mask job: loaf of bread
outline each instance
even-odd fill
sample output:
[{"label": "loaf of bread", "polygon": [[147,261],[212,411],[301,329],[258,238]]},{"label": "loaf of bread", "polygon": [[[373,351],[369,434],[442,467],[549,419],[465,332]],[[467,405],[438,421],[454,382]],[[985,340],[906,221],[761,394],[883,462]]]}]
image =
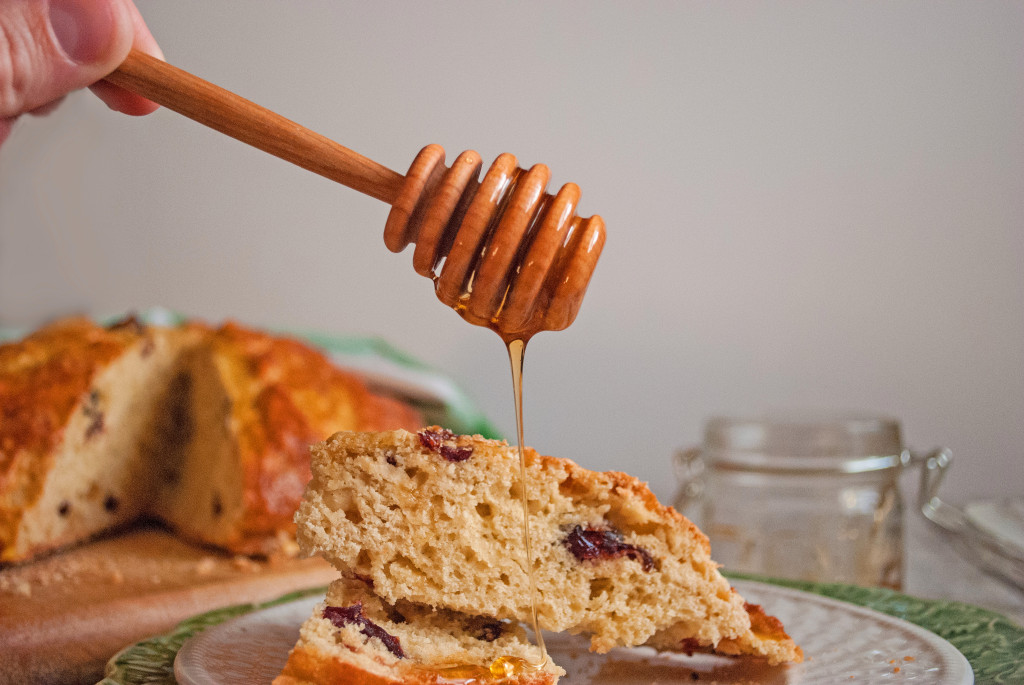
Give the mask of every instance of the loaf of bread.
[{"label": "loaf of bread", "polygon": [[[313,448],[311,480],[297,514],[299,543],[305,553],[322,555],[347,577],[365,579],[381,599],[391,605],[403,601],[462,613],[523,622],[531,616],[531,592],[523,554],[521,492],[518,451],[505,443],[431,427],[417,432],[341,432]],[[689,652],[701,650],[756,656],[775,664],[802,660],[802,654],[779,623],[736,593],[711,559],[708,539],[690,522],[670,507],[660,505],[645,484],[623,473],[587,471],[569,460],[543,456],[528,448],[524,451],[539,623],[544,630],[589,635],[592,650],[603,653],[617,646],[649,645],[662,650]]]},{"label": "loaf of bread", "polygon": [[432,608],[401,601],[392,606],[376,596],[365,582],[354,579],[340,579],[330,585],[324,602],[320,603],[301,627],[299,639],[274,685],[307,685],[329,683],[345,683],[349,685],[408,685],[444,682],[499,682],[518,685],[552,685],[564,671],[549,660],[542,661],[540,649],[532,644],[521,626],[512,622]]},{"label": "loaf of bread", "polygon": [[187,538],[244,553],[270,553],[294,535],[293,515],[309,475],[308,446],[340,429],[375,430],[420,425],[419,413],[403,403],[371,393],[358,377],[335,368],[324,355],[299,341],[258,332],[230,323],[216,329],[196,323],[178,327],[146,326],[131,318],[105,328],[85,319],[61,320],[18,342],[0,345],[0,562],[21,561],[146,517],[157,517]]}]

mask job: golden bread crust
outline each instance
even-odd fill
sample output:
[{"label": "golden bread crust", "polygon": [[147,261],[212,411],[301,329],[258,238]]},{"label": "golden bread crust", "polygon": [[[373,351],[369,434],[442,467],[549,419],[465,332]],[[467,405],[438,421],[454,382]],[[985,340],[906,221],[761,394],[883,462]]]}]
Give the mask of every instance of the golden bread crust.
[{"label": "golden bread crust", "polygon": [[776,641],[781,641],[790,639],[788,635],[785,631],[782,622],[777,618],[766,613],[762,606],[745,602],[744,606],[751,618],[751,630],[756,637]]},{"label": "golden bread crust", "polygon": [[10,543],[25,510],[40,498],[46,473],[52,468],[56,447],[60,442],[69,418],[85,399],[95,376],[107,365],[144,337],[144,329],[136,325],[118,324],[105,329],[84,318],[72,318],[54,322],[19,342],[0,345],[0,552]]},{"label": "golden bread crust", "polygon": [[[423,669],[403,668],[381,675],[368,672],[345,660],[327,655],[312,647],[299,645],[292,650],[282,671],[273,681],[271,685],[335,685],[343,683],[347,685],[435,685],[453,682],[439,673]],[[549,673],[538,673],[517,676],[511,679],[494,681],[519,685],[554,685],[558,677]]]},{"label": "golden bread crust", "polygon": [[15,463],[24,456],[48,453],[59,442],[68,417],[82,399],[97,372],[141,337],[137,331],[128,327],[102,328],[85,319],[76,318],[53,323],[19,342],[0,345],[0,479],[0,488],[5,488],[15,472]]},{"label": "golden bread crust", "polygon": [[372,393],[361,379],[334,366],[323,353],[296,339],[268,334],[229,322],[211,334],[210,341],[222,379],[232,403],[231,422],[237,429],[238,457],[243,468],[245,517],[239,528],[241,538],[263,537],[281,530],[294,531],[293,515],[310,475],[308,446],[339,430],[371,430],[382,424],[398,427],[416,428],[421,423],[418,413],[407,405]]},{"label": "golden bread crust", "polygon": [[292,650],[280,675],[273,680],[273,685],[313,685],[343,683],[354,685],[413,685],[413,681],[380,676],[365,671],[348,662],[335,657],[329,657],[310,647],[297,647]]}]

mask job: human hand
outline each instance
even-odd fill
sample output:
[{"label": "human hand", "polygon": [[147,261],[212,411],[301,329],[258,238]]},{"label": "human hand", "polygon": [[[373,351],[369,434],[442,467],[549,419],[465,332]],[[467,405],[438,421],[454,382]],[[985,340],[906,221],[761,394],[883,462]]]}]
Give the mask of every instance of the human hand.
[{"label": "human hand", "polygon": [[87,86],[113,110],[133,115],[148,114],[157,108],[157,104],[101,80],[121,63],[132,47],[158,57],[164,56],[131,0],[0,0],[0,145],[7,138],[16,119],[23,113],[45,114],[54,109],[67,93]]}]

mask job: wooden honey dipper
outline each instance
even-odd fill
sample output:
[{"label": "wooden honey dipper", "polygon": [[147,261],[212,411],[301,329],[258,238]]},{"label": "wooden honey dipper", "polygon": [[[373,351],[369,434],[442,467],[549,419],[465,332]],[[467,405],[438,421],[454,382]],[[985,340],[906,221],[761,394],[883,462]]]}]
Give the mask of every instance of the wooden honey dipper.
[{"label": "wooden honey dipper", "polygon": [[501,154],[479,181],[483,161],[475,151],[462,152],[450,167],[444,166],[444,151],[439,145],[428,145],[419,153],[404,176],[256,104],[149,55],[134,50],[106,80],[227,135],[391,205],[384,233],[385,246],[396,253],[415,242],[414,270],[434,280],[437,297],[472,323],[493,328],[506,340],[527,340],[537,331],[566,329],[574,320],[605,240],[604,222],[598,215],[583,220],[575,214],[581,191],[575,184],[566,184],[553,196],[545,192],[550,173],[542,163],[523,171],[512,154]]}]

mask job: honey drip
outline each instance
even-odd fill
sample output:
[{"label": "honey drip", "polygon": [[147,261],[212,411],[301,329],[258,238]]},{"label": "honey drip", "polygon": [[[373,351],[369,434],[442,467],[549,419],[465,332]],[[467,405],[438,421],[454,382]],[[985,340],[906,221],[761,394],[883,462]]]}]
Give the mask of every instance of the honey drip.
[{"label": "honey drip", "polygon": [[[477,674],[471,678],[492,678],[541,670],[548,661],[547,650],[539,624],[537,602],[538,595],[534,569],[531,539],[529,529],[529,501],[524,448],[523,407],[523,365],[526,345],[531,336],[541,329],[535,329],[526,331],[510,330],[496,314],[486,325],[499,334],[506,346],[511,367],[517,432],[517,444],[521,489],[521,502],[523,514],[522,536],[526,571],[529,580],[531,609],[531,626],[541,653],[539,663],[534,663],[517,657],[501,656],[491,665],[489,670],[476,666],[452,666],[453,670],[468,669]],[[477,271],[473,269],[463,284],[461,294],[450,305],[458,314],[471,323],[485,325],[468,314],[466,303],[472,293],[472,287]],[[429,272],[437,289],[440,285],[440,278],[436,270]],[[502,670],[511,664],[518,670],[514,673],[506,673]],[[472,679],[465,682],[476,682]]]},{"label": "honey drip", "polygon": [[522,402],[523,380],[523,366],[526,343],[526,339],[518,338],[506,342],[512,373],[517,430],[517,445],[519,461],[521,488],[521,499],[523,514],[523,536],[525,559],[530,588],[531,612],[531,621],[537,644],[541,651],[541,661],[536,667],[542,667],[548,658],[545,644],[538,620],[537,599],[537,592],[529,527],[528,483],[526,475]]},{"label": "honey drip", "polygon": [[[468,322],[495,330],[506,344],[512,371],[523,517],[522,532],[525,566],[530,588],[531,622],[540,655],[540,663],[522,662],[537,672],[549,661],[538,618],[538,597],[529,527],[530,513],[524,447],[522,387],[525,346],[531,337],[542,330],[562,330],[573,322],[604,243],[604,222],[598,215],[585,220],[575,215],[580,191],[574,184],[566,184],[554,195],[545,193],[550,171],[542,164],[523,171],[513,155],[501,154],[481,180],[476,180],[482,167],[479,155],[467,150],[448,168],[444,166],[444,151],[438,146],[426,146],[412,164],[399,198],[395,201],[385,229],[385,244],[395,253],[416,242],[413,264],[417,272],[432,279],[437,297]],[[495,664],[515,657],[500,657]]]},{"label": "honey drip", "polygon": [[497,658],[488,667],[466,664],[430,667],[445,679],[463,685],[485,684],[496,680],[541,671],[548,661],[547,650],[539,624],[537,605],[537,589],[533,564],[531,540],[529,530],[529,506],[523,435],[522,391],[523,387],[523,364],[527,339],[513,336],[505,341],[511,367],[514,393],[521,491],[521,502],[523,513],[523,524],[522,533],[526,572],[529,578],[531,609],[531,624],[541,655],[539,662],[535,663],[523,658],[505,655]]},{"label": "honey drip", "polygon": [[518,676],[539,670],[539,666],[533,664],[527,660],[519,657],[501,656],[496,659],[488,666],[484,666],[468,664],[442,665],[431,665],[428,670],[431,675],[437,674],[446,682],[461,685],[470,685],[492,683],[497,680]]}]

